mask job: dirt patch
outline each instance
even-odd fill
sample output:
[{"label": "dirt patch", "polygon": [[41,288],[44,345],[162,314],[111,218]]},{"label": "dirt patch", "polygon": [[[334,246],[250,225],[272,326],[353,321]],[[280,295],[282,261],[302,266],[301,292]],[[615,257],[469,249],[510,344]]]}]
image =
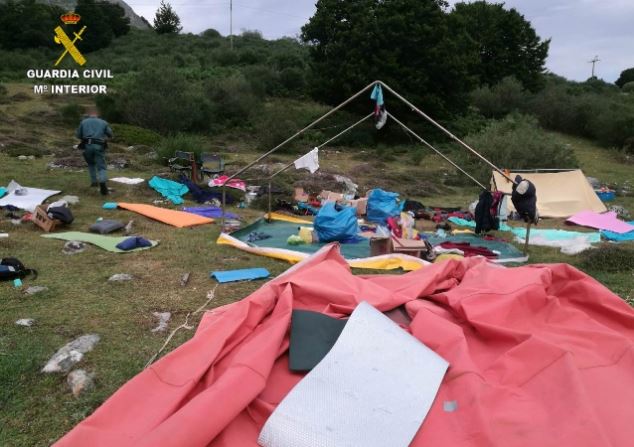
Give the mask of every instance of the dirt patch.
[{"label": "dirt patch", "polygon": [[47,167],[50,169],[72,169],[85,168],[85,162],[83,158],[77,157],[66,157],[62,158],[58,158],[48,163]]}]

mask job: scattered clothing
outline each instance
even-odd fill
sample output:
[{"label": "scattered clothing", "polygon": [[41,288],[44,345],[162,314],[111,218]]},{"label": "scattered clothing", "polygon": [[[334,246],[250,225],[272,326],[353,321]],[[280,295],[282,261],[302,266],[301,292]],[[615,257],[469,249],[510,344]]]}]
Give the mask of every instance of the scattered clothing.
[{"label": "scattered clothing", "polygon": [[316,172],[319,169],[318,148],[314,148],[314,149],[298,159],[294,163],[295,169],[306,169],[312,174]]},{"label": "scattered clothing", "polygon": [[263,240],[271,238],[273,236],[262,232],[254,231],[249,233],[246,237],[246,241],[250,243],[252,243]]},{"label": "scattered clothing", "polygon": [[228,212],[223,213],[222,208],[213,206],[204,206],[202,207],[184,207],[182,210],[186,212],[209,218],[217,219],[223,217],[227,219],[239,219],[238,215],[234,213]]},{"label": "scattered clothing", "polygon": [[503,264],[506,263],[520,263],[528,261],[529,257],[525,255],[512,244],[501,240],[493,240],[482,238],[484,237],[464,233],[466,234],[458,234],[448,235],[444,238],[429,234],[428,241],[435,247],[445,242],[462,243],[468,243],[473,247],[485,248],[498,256],[494,258],[488,258],[491,262]]},{"label": "scattered clothing", "polygon": [[608,211],[611,211],[616,213],[618,218],[624,220],[630,220],[631,216],[629,211],[624,207],[619,205],[613,205],[609,207]]},{"label": "scattered clothing", "polygon": [[129,185],[136,185],[144,182],[145,180],[142,178],[117,177],[116,177],[115,178],[111,178],[110,181]]},{"label": "scattered clothing", "polygon": [[[542,229],[532,228],[530,232],[529,245],[554,247],[559,249],[564,254],[571,255],[575,255],[592,247],[592,244],[601,242],[601,234],[598,232],[579,232],[551,229]],[[519,243],[524,243],[526,236],[526,228],[518,227],[509,228],[515,235],[515,240]]]},{"label": "scattered clothing", "polygon": [[264,268],[252,268],[250,269],[244,269],[225,271],[219,271],[211,272],[210,277],[215,278],[219,283],[223,283],[239,281],[247,281],[267,278],[271,275],[268,270]]},{"label": "scattered clothing", "polygon": [[47,213],[48,217],[59,221],[64,224],[70,224],[74,221],[74,217],[71,211],[68,207],[64,206],[59,206],[55,207],[49,207]]},{"label": "scattered clothing", "polygon": [[142,237],[138,236],[133,236],[135,237],[130,237],[122,241],[116,245],[116,249],[117,248],[124,251],[136,250],[135,249],[152,247],[152,242]]},{"label": "scattered clothing", "polygon": [[369,98],[375,102],[374,112],[375,126],[377,130],[380,130],[386,123],[388,116],[387,110],[386,109],[383,95],[382,86],[377,83],[374,87]]},{"label": "scattered clothing", "polygon": [[625,222],[618,219],[616,212],[608,212],[600,214],[590,211],[585,211],[576,214],[573,216],[567,219],[567,222],[583,226],[585,226],[602,230],[607,230],[619,234],[623,234],[634,231],[634,225]]},{"label": "scattered clothing", "polygon": [[484,191],[480,194],[478,203],[475,210],[475,230],[476,234],[486,233],[490,231],[499,229],[499,220],[496,215],[491,212],[491,211],[494,206],[494,197],[492,193],[488,191]]},{"label": "scattered clothing", "polygon": [[246,192],[246,183],[242,180],[234,178],[227,183],[229,177],[225,175],[215,178],[211,179],[209,183],[209,187],[218,187],[225,186],[231,188],[240,190]]},{"label": "scattered clothing", "polygon": [[[214,191],[208,190],[202,188],[185,176],[180,176],[179,182],[187,186],[192,196],[197,203],[210,203],[213,201],[218,201],[220,204],[222,200],[222,193],[218,191]],[[234,202],[233,197],[228,193],[225,198],[227,204],[230,204]]]},{"label": "scattered clothing", "polygon": [[188,187],[180,183],[174,181],[156,176],[154,176],[148,183],[148,185],[174,204],[179,205],[184,202],[182,196],[189,192]]},{"label": "scattered clothing", "polygon": [[455,249],[460,251],[465,257],[476,256],[483,256],[490,259],[497,258],[498,254],[484,247],[480,247],[474,246],[467,242],[443,242],[439,246],[446,250],[451,250]]}]

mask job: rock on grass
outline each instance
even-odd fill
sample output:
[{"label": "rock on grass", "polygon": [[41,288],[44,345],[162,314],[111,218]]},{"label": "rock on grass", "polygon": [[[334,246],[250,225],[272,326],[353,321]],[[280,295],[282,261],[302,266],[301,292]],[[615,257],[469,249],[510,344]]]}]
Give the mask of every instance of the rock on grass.
[{"label": "rock on grass", "polygon": [[77,363],[82,360],[84,354],[92,350],[99,341],[100,340],[100,336],[96,334],[88,334],[79,337],[65,345],[56,352],[47,363],[41,371],[45,373],[58,373],[56,372],[67,373]]},{"label": "rock on grass", "polygon": [[67,383],[71,390],[74,396],[77,397],[84,392],[91,390],[94,386],[93,375],[88,373],[82,369],[78,369],[69,373],[67,377]]}]

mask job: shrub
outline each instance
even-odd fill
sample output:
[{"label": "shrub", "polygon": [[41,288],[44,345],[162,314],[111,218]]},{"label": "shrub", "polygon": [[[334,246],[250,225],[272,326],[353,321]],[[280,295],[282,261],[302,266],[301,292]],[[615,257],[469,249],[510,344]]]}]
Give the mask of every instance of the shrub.
[{"label": "shrub", "polygon": [[80,121],[83,111],[83,107],[76,103],[72,102],[62,106],[59,111],[62,119],[64,123],[71,124],[76,124]]},{"label": "shrub", "polygon": [[159,161],[165,164],[169,158],[173,157],[175,151],[195,152],[197,159],[201,153],[206,151],[206,143],[204,138],[199,135],[179,133],[178,134],[170,135],[162,139],[157,148],[158,158]]},{"label": "shrub", "polygon": [[409,156],[411,163],[415,166],[419,166],[421,162],[425,157],[428,153],[423,148],[419,147],[415,147],[410,151]]},{"label": "shrub", "polygon": [[535,115],[543,127],[579,136],[594,139],[604,146],[621,148],[629,137],[634,137],[634,102],[626,95],[620,95],[616,87],[597,80],[593,80],[578,84],[569,82],[551,81],[545,89],[534,96],[529,102],[526,111]]},{"label": "shrub", "polygon": [[100,112],[100,115],[106,120],[112,122],[117,122],[123,120],[123,114],[116,100],[114,95],[98,95],[95,99],[96,105]]},{"label": "shrub", "polygon": [[172,133],[180,131],[204,130],[210,127],[210,107],[195,83],[189,83],[186,77],[173,69],[167,68],[161,71],[160,76],[156,76],[155,71],[145,70],[135,76],[121,88],[117,97],[118,106],[126,122],[142,127],[149,128],[161,133]]},{"label": "shrub", "polygon": [[211,28],[209,28],[201,33],[202,37],[209,39],[217,38],[221,38],[222,36],[220,32],[215,29]]},{"label": "shrub", "polygon": [[234,51],[228,48],[220,48],[213,52],[213,59],[221,66],[228,66],[237,65],[239,61],[239,57],[236,51]]},{"label": "shrub", "polygon": [[[532,117],[517,114],[513,114],[500,121],[493,121],[481,131],[467,136],[464,141],[501,169],[575,168],[578,163],[573,153],[562,145],[552,140],[550,136],[539,127],[536,120]],[[491,174],[491,167],[486,164],[474,155],[465,150],[456,153],[456,161],[460,166],[484,184],[488,184]],[[465,177],[465,183],[471,181]]]},{"label": "shrub", "polygon": [[305,79],[303,70],[299,68],[295,67],[289,67],[284,69],[280,73],[280,82],[283,87],[288,94],[297,95],[301,95],[301,93],[304,89],[306,85],[306,81]]},{"label": "shrub", "polygon": [[268,95],[276,95],[281,89],[277,72],[270,67],[265,65],[253,65],[242,68],[241,71],[245,79],[247,79],[251,85],[253,93],[258,97],[261,98]]},{"label": "shrub", "polygon": [[485,117],[492,118],[501,118],[511,112],[521,110],[529,95],[524,90],[521,82],[513,77],[506,77],[498,84],[492,87],[485,86],[477,89],[471,93],[471,102]]},{"label": "shrub", "polygon": [[261,63],[265,60],[266,56],[262,52],[251,49],[246,49],[239,52],[238,62],[243,65],[253,65]]},{"label": "shrub", "polygon": [[214,80],[208,83],[206,87],[207,98],[210,100],[211,114],[215,122],[225,125],[237,125],[247,123],[258,104],[258,99],[253,92],[251,84],[240,74],[225,78]]},{"label": "shrub", "polygon": [[114,142],[129,145],[143,145],[155,147],[161,142],[162,138],[159,134],[151,130],[132,125],[122,124],[113,124],[112,127],[114,135]]},{"label": "shrub", "polygon": [[582,259],[581,263],[582,267],[589,270],[609,272],[623,272],[634,271],[634,249],[621,247],[606,244],[596,249],[584,251],[581,255]]},{"label": "shrub", "polygon": [[[269,150],[276,146],[291,136],[307,123],[300,123],[297,115],[293,109],[284,105],[278,104],[268,105],[256,123],[255,128],[258,138],[257,144],[259,149],[264,150]],[[280,150],[287,152],[291,151],[297,147],[297,141]]]},{"label": "shrub", "polygon": [[621,89],[623,93],[634,93],[634,80],[623,85],[622,89]]}]

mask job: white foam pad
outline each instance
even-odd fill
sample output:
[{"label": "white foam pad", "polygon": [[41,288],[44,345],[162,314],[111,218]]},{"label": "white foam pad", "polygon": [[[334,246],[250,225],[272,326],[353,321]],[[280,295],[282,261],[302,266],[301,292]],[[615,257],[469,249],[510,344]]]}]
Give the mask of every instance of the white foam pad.
[{"label": "white foam pad", "polygon": [[266,422],[257,441],[262,447],[376,447],[405,447],[409,445],[429,411],[448,366],[447,362],[368,303],[362,302],[354,311],[339,338],[327,356],[290,391]]}]

